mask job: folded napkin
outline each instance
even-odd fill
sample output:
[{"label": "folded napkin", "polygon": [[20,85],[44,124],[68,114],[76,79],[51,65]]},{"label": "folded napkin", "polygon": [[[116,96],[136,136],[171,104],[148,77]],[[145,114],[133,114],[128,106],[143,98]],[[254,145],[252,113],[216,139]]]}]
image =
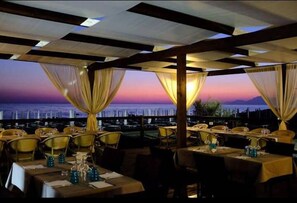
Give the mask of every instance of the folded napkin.
[{"label": "folded napkin", "polygon": [[71,182],[70,182],[66,180],[55,180],[57,181],[47,182],[46,183],[46,184],[52,187],[67,186],[71,185]]},{"label": "folded napkin", "polygon": [[46,167],[40,164],[38,165],[31,165],[23,166],[24,169],[37,169],[46,168]]},{"label": "folded napkin", "polygon": [[196,148],[197,149],[193,149],[193,151],[202,152],[206,152],[206,149]]},{"label": "folded napkin", "polygon": [[242,159],[247,159],[252,158],[248,156],[244,156],[240,155],[239,156],[235,156],[235,158]]},{"label": "folded napkin", "polygon": [[220,146],[217,148],[223,150],[230,149],[230,147]]},{"label": "folded napkin", "polygon": [[97,181],[95,182],[90,182],[89,184],[97,188],[103,188],[113,186],[112,184],[107,183],[104,181]]},{"label": "folded napkin", "polygon": [[258,156],[261,155],[259,156],[263,155],[270,154],[264,151],[258,151],[257,154]]},{"label": "folded napkin", "polygon": [[122,175],[115,172],[110,172],[112,173],[105,173],[99,176],[105,179],[117,178],[122,176]]}]

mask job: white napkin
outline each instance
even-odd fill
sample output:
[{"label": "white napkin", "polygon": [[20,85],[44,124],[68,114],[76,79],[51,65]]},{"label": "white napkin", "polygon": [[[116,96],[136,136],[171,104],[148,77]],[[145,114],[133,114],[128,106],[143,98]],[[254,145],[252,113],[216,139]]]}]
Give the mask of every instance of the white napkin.
[{"label": "white napkin", "polygon": [[89,184],[97,188],[103,188],[113,186],[112,184],[107,183],[103,181],[97,181],[95,182],[90,182]]},{"label": "white napkin", "polygon": [[122,175],[115,172],[110,172],[112,173],[105,173],[99,176],[105,179],[117,178],[122,176]]},{"label": "white napkin", "polygon": [[217,148],[223,150],[230,149],[230,147],[223,146],[220,146]]},{"label": "white napkin", "polygon": [[55,180],[57,181],[47,182],[46,183],[46,184],[52,187],[67,186],[71,185],[71,182],[70,182],[66,180]]},{"label": "white napkin", "polygon": [[252,158],[248,156],[244,156],[240,155],[239,156],[235,156],[235,158],[242,159],[247,159]]},{"label": "white napkin", "polygon": [[23,166],[24,169],[37,169],[46,168],[46,167],[40,164],[38,165],[31,165]]},{"label": "white napkin", "polygon": [[206,152],[206,149],[196,148],[197,149],[193,149],[193,151],[202,152]]}]

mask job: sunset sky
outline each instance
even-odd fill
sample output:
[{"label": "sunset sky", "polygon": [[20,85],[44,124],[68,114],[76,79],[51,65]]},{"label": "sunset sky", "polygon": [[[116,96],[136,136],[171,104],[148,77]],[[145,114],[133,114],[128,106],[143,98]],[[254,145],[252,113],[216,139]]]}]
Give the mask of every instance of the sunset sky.
[{"label": "sunset sky", "polygon": [[[38,63],[24,62],[5,60],[0,60],[0,73],[1,77],[0,82],[0,103],[67,103],[67,101],[60,94],[51,83]],[[117,94],[112,103],[171,103],[171,102],[162,87],[155,74],[150,72],[136,71],[127,71],[122,84]],[[202,90],[198,97],[204,101],[209,100],[217,100],[223,102],[232,101],[238,99],[247,100],[257,96],[259,96],[259,94],[251,82],[246,74],[236,74],[238,75],[222,76],[216,76],[208,77]]]}]

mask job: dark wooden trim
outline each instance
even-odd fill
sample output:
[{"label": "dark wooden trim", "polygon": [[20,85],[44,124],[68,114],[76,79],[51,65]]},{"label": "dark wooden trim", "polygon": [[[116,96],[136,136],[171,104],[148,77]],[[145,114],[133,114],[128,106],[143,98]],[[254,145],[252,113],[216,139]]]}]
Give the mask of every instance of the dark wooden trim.
[{"label": "dark wooden trim", "polygon": [[253,62],[243,60],[232,58],[225,58],[221,59],[215,61],[226,63],[241,65],[251,66],[252,67],[256,66],[257,65]]},{"label": "dark wooden trim", "polygon": [[112,39],[105,38],[92,36],[78,34],[72,33],[70,33],[60,39],[67,40],[81,42],[96,44],[105,45],[115,47],[119,47],[123,48],[139,50],[152,51],[154,47],[155,46],[143,44],[131,42],[124,41]]},{"label": "dark wooden trim", "polygon": [[105,57],[96,56],[86,55],[77,54],[61,52],[44,51],[40,50],[31,50],[26,54],[33,55],[43,56],[54,57],[63,58],[78,59],[82,60],[99,61],[104,61],[105,59]]},{"label": "dark wooden trim", "polygon": [[[187,66],[186,69],[187,70],[199,72],[203,72],[203,69],[202,68],[190,67]],[[179,67],[175,65],[168,65],[170,66],[166,66],[162,68],[171,69],[176,69]]]},{"label": "dark wooden trim", "polygon": [[18,45],[31,46],[31,47],[36,45],[39,41],[35,40],[26,39],[22,38],[18,38],[14,37],[4,36],[0,35],[0,41],[1,43],[14,44]]},{"label": "dark wooden trim", "polygon": [[9,2],[1,1],[0,2],[0,12],[3,12],[18,15],[23,16],[40,19],[57,22],[62,23],[77,25],[79,25],[87,19],[87,18],[82,17],[68,14],[61,13],[53,11],[26,6]]},{"label": "dark wooden trim", "polygon": [[225,75],[238,74],[247,73],[244,70],[244,68],[236,68],[234,69],[230,69],[220,70],[212,71],[208,71],[208,75],[206,76],[216,76]]},{"label": "dark wooden trim", "polygon": [[[101,63],[95,62],[93,63],[87,67],[89,70],[100,70],[105,69],[107,68],[103,67],[101,69],[100,64]],[[134,70],[142,70],[142,67],[134,66],[122,66],[124,67],[120,67],[122,68]]]},{"label": "dark wooden trim", "polygon": [[161,58],[165,58],[180,55],[178,54],[197,53],[218,50],[222,50],[238,46],[264,42],[281,39],[293,37],[297,36],[297,23],[271,28],[241,35],[219,39],[205,41],[201,41],[190,45],[175,47],[166,50],[145,54],[137,54],[128,58],[123,58],[102,64],[102,66],[107,67],[119,67],[125,65],[136,63],[140,63],[148,61],[153,61]]},{"label": "dark wooden trim", "polygon": [[187,82],[186,73],[186,56],[185,54],[183,55],[178,55],[177,58],[177,63],[178,67],[177,72],[177,135],[176,133],[177,139],[177,148],[187,147],[186,146],[186,124],[187,120],[186,111],[187,111],[186,106],[186,80]]},{"label": "dark wooden trim", "polygon": [[232,35],[234,31],[234,28],[230,26],[219,23],[201,18],[183,13],[171,10],[156,6],[144,3],[139,3],[139,4],[127,10],[127,11],[136,13],[148,16],[157,18],[187,25],[203,29],[210,30],[210,31]]},{"label": "dark wooden trim", "polygon": [[13,54],[6,54],[0,53],[0,59],[11,59],[9,58],[13,56]]},{"label": "dark wooden trim", "polygon": [[286,73],[287,73],[286,68],[287,67],[286,64],[282,64],[281,66],[282,70],[282,83],[283,93],[283,97],[285,95],[286,85],[286,78],[287,80]]}]

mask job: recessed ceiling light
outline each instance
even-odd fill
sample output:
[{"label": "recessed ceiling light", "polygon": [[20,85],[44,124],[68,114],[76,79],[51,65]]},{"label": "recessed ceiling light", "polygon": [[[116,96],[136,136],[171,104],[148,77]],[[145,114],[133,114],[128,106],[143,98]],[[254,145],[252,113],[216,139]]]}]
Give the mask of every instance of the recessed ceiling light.
[{"label": "recessed ceiling light", "polygon": [[17,54],[15,54],[9,58],[13,60],[18,58],[19,57],[21,56]]},{"label": "recessed ceiling light", "polygon": [[50,42],[48,41],[40,41],[34,46],[38,47],[42,47],[48,44]]},{"label": "recessed ceiling light", "polygon": [[99,22],[101,21],[96,19],[87,18],[84,22],[79,25],[83,26],[90,27],[98,23]]}]

